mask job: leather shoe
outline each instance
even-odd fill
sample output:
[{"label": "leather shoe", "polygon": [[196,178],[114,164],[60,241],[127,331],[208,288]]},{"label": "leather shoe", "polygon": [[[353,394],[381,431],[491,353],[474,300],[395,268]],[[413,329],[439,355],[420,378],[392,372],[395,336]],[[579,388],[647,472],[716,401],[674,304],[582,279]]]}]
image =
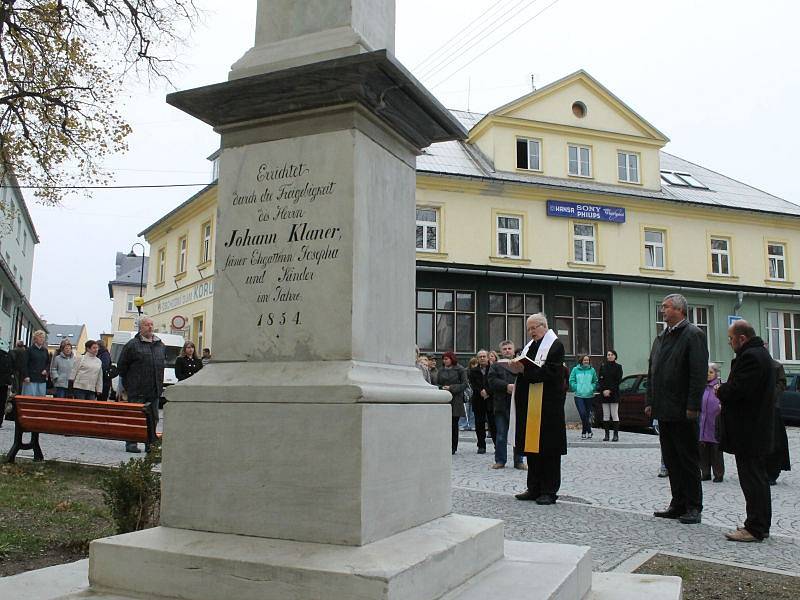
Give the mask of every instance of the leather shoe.
[{"label": "leather shoe", "polygon": [[486,448],[478,448],[477,453],[478,454],[485,454],[486,452]]},{"label": "leather shoe", "polygon": [[523,462],[519,462],[521,463],[516,463],[514,464],[514,468],[520,470],[528,470],[528,469],[527,465]]},{"label": "leather shoe", "polygon": [[537,505],[551,505],[556,503],[556,499],[549,495],[542,495],[535,499]]},{"label": "leather shoe", "polygon": [[505,468],[505,464],[501,463],[495,463],[489,468],[494,469],[501,469]]},{"label": "leather shoe", "polygon": [[535,501],[539,497],[528,490],[524,491],[526,492],[514,495],[517,500],[528,501]]},{"label": "leather shoe", "polygon": [[[762,539],[769,539],[770,535],[769,533],[765,533]],[[746,531],[745,527],[741,526],[740,526],[736,528],[738,529],[736,530],[744,530]]]},{"label": "leather shoe", "polygon": [[126,443],[125,451],[129,453],[140,453],[141,451],[136,443]]},{"label": "leather shoe", "polygon": [[758,538],[753,535],[747,530],[743,528],[737,528],[736,530],[725,534],[726,538],[731,541],[742,542],[761,542],[762,540]]},{"label": "leather shoe", "polygon": [[714,483],[718,483],[723,481],[723,477],[721,476],[716,476],[718,477],[714,477],[713,480]]},{"label": "leather shoe", "polygon": [[666,510],[662,511],[655,511],[653,514],[654,516],[659,518],[674,519],[678,519],[684,514],[683,510],[670,506]]},{"label": "leather shoe", "polygon": [[701,523],[701,516],[700,512],[696,509],[689,509],[682,515],[678,519],[681,523],[686,524],[697,524]]}]

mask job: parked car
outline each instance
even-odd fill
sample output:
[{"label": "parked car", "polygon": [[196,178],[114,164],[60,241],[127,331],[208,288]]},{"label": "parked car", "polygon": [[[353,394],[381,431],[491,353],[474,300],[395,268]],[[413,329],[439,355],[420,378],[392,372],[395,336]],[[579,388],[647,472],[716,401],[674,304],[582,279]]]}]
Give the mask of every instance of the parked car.
[{"label": "parked car", "polygon": [[800,421],[800,389],[797,387],[800,386],[800,373],[787,373],[787,387],[779,398],[779,405],[784,422],[793,422]]},{"label": "parked car", "polygon": [[[624,377],[620,383],[619,390],[619,415],[621,427],[640,428],[652,429],[653,425],[652,418],[648,418],[644,413],[645,403],[645,396],[647,385],[647,374],[635,374]],[[594,397],[593,403],[594,407],[594,427],[602,427],[602,398],[599,394]]]}]

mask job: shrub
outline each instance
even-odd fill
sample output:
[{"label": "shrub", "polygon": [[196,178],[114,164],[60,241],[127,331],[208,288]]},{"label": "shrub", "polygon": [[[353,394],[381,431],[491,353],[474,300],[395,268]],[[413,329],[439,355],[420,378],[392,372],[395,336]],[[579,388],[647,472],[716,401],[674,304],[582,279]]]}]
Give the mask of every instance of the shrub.
[{"label": "shrub", "polygon": [[119,469],[114,469],[102,477],[100,484],[104,500],[110,511],[118,533],[126,533],[143,529],[158,524],[160,501],[160,474],[153,471],[154,464],[160,459],[160,448],[142,458],[132,458],[126,463],[120,463]]}]

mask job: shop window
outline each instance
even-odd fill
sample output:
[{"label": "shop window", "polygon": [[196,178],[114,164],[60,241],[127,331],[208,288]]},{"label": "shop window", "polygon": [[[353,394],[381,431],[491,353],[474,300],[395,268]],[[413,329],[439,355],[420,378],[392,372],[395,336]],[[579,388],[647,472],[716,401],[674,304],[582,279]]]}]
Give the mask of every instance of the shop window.
[{"label": "shop window", "polygon": [[488,324],[489,332],[489,346],[494,349],[498,348],[500,342],[507,339],[513,341],[515,349],[521,349],[527,343],[526,322],[528,316],[542,312],[543,302],[543,295],[517,293],[489,292]]},{"label": "shop window", "polygon": [[710,241],[711,263],[712,273],[716,275],[724,275],[726,276],[731,274],[730,261],[730,241],[725,238],[716,238],[712,237]]},{"label": "shop window", "polygon": [[573,298],[566,296],[555,296],[554,301],[554,315],[555,323],[551,325],[560,340],[564,346],[566,355],[574,355],[574,315]]},{"label": "shop window", "polygon": [[521,169],[538,171],[541,170],[541,141],[536,139],[517,138],[516,144],[517,156],[517,168]]},{"label": "shop window", "polygon": [[785,261],[786,251],[784,244],[779,243],[769,242],[768,248],[769,278],[775,280],[786,280],[786,265]]},{"label": "shop window", "polygon": [[451,351],[459,353],[475,353],[475,292],[462,290],[428,289],[417,289],[416,321],[416,334],[417,344],[421,351],[432,352],[442,352]]},{"label": "shop window", "polygon": [[604,314],[602,301],[575,300],[575,354],[579,356],[587,354],[594,356],[604,355]]},{"label": "shop window", "polygon": [[438,252],[439,247],[438,243],[439,239],[438,210],[434,208],[424,207],[417,207],[416,212],[416,250],[426,252]]},{"label": "shop window", "polygon": [[522,254],[521,241],[521,227],[522,221],[521,217],[515,216],[497,215],[497,246],[498,256],[513,258],[521,258]]},{"label": "shop window", "polygon": [[768,343],[771,355],[776,359],[783,362],[800,362],[800,312],[767,311]]}]

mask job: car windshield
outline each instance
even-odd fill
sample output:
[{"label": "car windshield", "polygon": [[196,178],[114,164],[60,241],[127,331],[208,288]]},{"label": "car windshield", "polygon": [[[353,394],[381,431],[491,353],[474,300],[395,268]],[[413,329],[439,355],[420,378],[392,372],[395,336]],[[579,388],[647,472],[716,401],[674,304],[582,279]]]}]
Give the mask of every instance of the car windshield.
[{"label": "car windshield", "polygon": [[633,375],[635,376],[631,376],[623,378],[619,386],[619,392],[628,392],[632,390],[635,386],[638,376]]}]

